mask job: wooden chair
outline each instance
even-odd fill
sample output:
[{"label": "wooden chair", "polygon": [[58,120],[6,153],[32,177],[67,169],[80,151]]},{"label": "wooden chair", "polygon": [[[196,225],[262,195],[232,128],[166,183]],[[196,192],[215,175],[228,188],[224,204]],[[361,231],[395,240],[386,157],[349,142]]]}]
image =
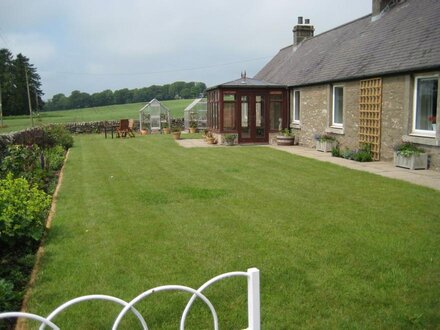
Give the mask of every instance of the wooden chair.
[{"label": "wooden chair", "polygon": [[116,130],[116,136],[119,137],[126,137],[129,131],[129,120],[127,119],[121,119],[120,122],[119,126]]},{"label": "wooden chair", "polygon": [[128,124],[128,133],[130,137],[135,137],[134,130],[134,121],[133,119],[129,119]]}]

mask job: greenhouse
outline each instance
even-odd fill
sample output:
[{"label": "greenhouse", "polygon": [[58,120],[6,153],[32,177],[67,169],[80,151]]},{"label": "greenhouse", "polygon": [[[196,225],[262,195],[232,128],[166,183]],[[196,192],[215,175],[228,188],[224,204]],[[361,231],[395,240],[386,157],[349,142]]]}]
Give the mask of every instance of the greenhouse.
[{"label": "greenhouse", "polygon": [[199,98],[194,100],[191,104],[186,107],[184,111],[184,127],[187,131],[191,128],[202,130],[207,128],[207,98]]},{"label": "greenhouse", "polygon": [[139,116],[140,130],[148,130],[151,132],[160,131],[164,128],[170,127],[171,118],[169,109],[159,101],[157,99],[153,99],[143,107],[139,111]]}]

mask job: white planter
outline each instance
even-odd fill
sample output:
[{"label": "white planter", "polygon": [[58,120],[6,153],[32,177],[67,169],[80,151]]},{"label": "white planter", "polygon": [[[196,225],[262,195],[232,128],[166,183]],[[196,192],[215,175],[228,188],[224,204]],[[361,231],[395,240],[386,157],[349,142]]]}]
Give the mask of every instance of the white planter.
[{"label": "white planter", "polygon": [[331,152],[334,147],[336,147],[336,141],[332,141],[326,140],[324,141],[316,140],[316,150],[318,151],[327,152]]},{"label": "white planter", "polygon": [[394,152],[394,165],[398,167],[401,167],[413,170],[416,169],[427,169],[428,165],[428,156],[426,153],[422,153],[418,155],[413,155],[409,157],[405,157],[401,155],[400,155],[396,152]]}]

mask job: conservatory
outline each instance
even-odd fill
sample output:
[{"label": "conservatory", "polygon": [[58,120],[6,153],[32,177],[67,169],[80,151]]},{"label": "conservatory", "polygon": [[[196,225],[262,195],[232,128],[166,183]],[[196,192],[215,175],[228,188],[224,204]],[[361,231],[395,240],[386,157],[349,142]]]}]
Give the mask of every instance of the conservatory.
[{"label": "conservatory", "polygon": [[143,107],[139,111],[139,120],[140,130],[148,130],[151,132],[156,132],[160,131],[164,128],[170,127],[171,119],[170,114],[170,110],[157,99],[153,99]]},{"label": "conservatory", "polygon": [[185,130],[189,130],[191,128],[202,130],[207,128],[207,101],[205,97],[196,99],[189,105],[184,109],[184,126]]},{"label": "conservatory", "polygon": [[225,134],[237,134],[239,143],[268,143],[276,136],[281,129],[289,127],[288,114],[288,99],[287,86],[275,84],[250,78],[246,78],[246,75],[242,75],[241,79],[236,80],[209,88],[207,89],[208,103],[208,127],[218,140],[223,140]]}]

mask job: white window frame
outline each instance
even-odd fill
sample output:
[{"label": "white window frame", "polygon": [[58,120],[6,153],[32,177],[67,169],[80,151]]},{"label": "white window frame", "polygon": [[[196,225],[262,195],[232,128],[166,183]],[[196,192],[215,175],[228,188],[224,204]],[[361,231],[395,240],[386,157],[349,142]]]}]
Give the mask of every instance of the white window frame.
[{"label": "white window frame", "polygon": [[[420,75],[415,77],[414,82],[413,104],[412,115],[412,134],[415,135],[434,137],[436,136],[436,132],[432,130],[428,130],[416,129],[416,125],[417,105],[417,99],[418,95],[417,92],[418,82],[422,79],[439,79],[439,75]],[[438,108],[437,110],[437,117],[438,115]]]},{"label": "white window frame", "polygon": [[299,118],[296,118],[296,94],[298,91],[299,95],[299,101],[298,99],[299,104],[300,104],[301,96],[301,91],[297,89],[291,91],[291,123],[294,124],[300,124],[301,120],[301,105],[300,105],[299,114]]},{"label": "white window frame", "polygon": [[[344,85],[333,85],[332,88],[332,104],[331,123],[331,127],[339,128],[343,128],[344,114],[344,110],[345,104],[344,99],[345,95],[345,91]],[[342,123],[337,123],[334,121],[335,115],[335,89],[338,88],[342,88],[343,93],[342,100]]]}]

